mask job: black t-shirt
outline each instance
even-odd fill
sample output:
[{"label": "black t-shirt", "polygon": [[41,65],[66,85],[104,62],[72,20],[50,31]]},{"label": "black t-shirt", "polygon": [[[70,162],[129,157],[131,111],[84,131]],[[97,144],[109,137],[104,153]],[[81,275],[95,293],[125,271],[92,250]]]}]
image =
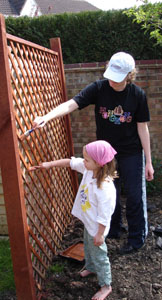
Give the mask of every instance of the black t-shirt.
[{"label": "black t-shirt", "polygon": [[119,155],[126,155],[135,154],[141,152],[142,150],[141,142],[140,141],[137,130],[137,122],[146,122],[150,120],[149,110],[145,93],[142,89],[134,84],[128,84],[124,90],[120,92],[116,91],[112,88],[111,88],[107,79],[103,79],[95,82],[89,85],[85,88],[77,95],[73,97],[80,109],[82,109],[87,106],[91,104],[95,105],[96,133],[98,141],[100,139],[108,141],[115,148]]}]

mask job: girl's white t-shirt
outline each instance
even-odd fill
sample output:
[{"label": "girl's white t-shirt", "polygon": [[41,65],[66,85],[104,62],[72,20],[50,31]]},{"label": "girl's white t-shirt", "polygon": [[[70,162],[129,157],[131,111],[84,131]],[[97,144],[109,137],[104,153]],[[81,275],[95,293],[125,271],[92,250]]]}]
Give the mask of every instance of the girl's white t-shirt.
[{"label": "girl's white t-shirt", "polygon": [[116,190],[112,179],[108,177],[105,179],[100,188],[97,187],[96,179],[93,178],[93,172],[86,169],[82,158],[78,158],[72,157],[70,163],[70,167],[74,170],[83,174],[83,176],[73,205],[72,214],[76,217],[82,221],[88,232],[91,236],[95,236],[98,231],[98,225],[99,223],[105,226],[104,237],[108,234],[110,227],[111,218],[113,213],[115,209],[116,199]]}]

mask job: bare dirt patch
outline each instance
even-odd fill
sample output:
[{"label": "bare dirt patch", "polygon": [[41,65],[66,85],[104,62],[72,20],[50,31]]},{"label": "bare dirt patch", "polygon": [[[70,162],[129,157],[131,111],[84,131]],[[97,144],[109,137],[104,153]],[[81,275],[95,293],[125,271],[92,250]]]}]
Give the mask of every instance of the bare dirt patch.
[{"label": "bare dirt patch", "polygon": [[[113,293],[105,299],[114,300],[162,300],[162,249],[157,244],[158,236],[154,234],[153,229],[162,225],[162,200],[160,196],[148,199],[148,210],[149,232],[147,240],[144,246],[138,252],[123,256],[119,256],[118,251],[119,247],[126,241],[127,235],[125,231],[119,240],[107,239],[107,243],[109,251],[109,257],[111,262],[113,283],[112,283]],[[80,263],[71,259],[64,258],[58,255],[54,257],[53,265],[63,265],[64,267],[62,272],[55,273],[49,272],[45,284],[43,300],[90,300],[93,295],[99,288],[96,276],[81,278],[79,272],[84,265],[84,262]],[[62,246],[62,250],[82,239],[83,233],[83,227],[79,220],[74,219],[66,231]],[[123,215],[125,215],[125,202],[123,199]]]}]

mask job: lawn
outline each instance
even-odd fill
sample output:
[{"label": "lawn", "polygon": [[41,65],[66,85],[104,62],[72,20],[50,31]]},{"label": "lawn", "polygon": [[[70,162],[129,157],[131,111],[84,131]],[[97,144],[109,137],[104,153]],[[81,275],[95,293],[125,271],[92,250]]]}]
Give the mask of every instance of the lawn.
[{"label": "lawn", "polygon": [[0,242],[0,292],[9,291],[15,291],[15,287],[13,271],[12,264],[11,256],[11,252],[10,247],[9,240],[1,239]]}]

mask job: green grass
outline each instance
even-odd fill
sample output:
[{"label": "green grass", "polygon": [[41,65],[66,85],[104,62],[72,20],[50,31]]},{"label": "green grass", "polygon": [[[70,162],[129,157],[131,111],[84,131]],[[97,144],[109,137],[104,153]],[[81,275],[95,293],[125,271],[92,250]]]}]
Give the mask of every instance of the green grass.
[{"label": "green grass", "polygon": [[62,264],[60,264],[56,263],[56,264],[49,267],[49,272],[54,273],[59,273],[63,272],[65,266]]},{"label": "green grass", "polygon": [[[9,240],[1,239],[0,240],[0,299],[2,299],[1,296],[8,292],[15,293],[16,290],[14,280],[13,269],[12,265],[11,252]],[[48,271],[52,273],[59,273],[63,272],[65,265],[56,263],[55,265],[50,266],[49,270]]]},{"label": "green grass", "polygon": [[7,240],[2,239],[1,241],[0,239],[0,292],[11,291],[15,291],[15,287],[13,271],[11,256],[11,253],[9,241]]}]

